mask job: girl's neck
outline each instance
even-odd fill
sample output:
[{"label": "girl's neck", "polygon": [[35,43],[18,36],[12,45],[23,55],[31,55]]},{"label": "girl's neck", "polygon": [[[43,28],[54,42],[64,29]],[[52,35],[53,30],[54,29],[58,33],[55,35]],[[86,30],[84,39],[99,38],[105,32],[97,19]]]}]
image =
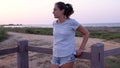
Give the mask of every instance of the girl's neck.
[{"label": "girl's neck", "polygon": [[58,19],[58,23],[62,23],[66,21],[68,19],[65,17],[61,17],[59,18]]}]

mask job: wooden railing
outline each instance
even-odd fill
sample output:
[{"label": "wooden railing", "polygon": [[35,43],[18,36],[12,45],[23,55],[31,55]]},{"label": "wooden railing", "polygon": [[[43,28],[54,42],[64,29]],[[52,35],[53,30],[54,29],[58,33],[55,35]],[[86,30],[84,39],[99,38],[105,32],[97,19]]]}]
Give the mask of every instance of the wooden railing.
[{"label": "wooden railing", "polygon": [[[14,53],[18,52],[17,53],[17,68],[29,68],[28,55],[28,51],[36,52],[41,53],[48,54],[52,54],[52,49],[46,48],[42,48],[36,47],[28,46],[28,40],[22,39],[23,40],[19,40],[17,43],[17,47],[8,49],[0,50],[0,56],[3,55]],[[87,59],[91,61],[91,68],[104,68],[104,57],[111,56],[112,55],[116,55],[120,54],[120,48],[111,49],[111,50],[104,51],[104,44],[100,43],[95,43],[97,44],[93,44],[91,48],[91,52],[83,52],[81,56],[76,58],[81,59]]]}]

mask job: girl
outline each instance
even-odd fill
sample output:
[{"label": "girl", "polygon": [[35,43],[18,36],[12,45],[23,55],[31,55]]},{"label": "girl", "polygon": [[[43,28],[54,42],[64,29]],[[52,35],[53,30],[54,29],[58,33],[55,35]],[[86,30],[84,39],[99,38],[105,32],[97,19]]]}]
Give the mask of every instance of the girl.
[{"label": "girl", "polygon": [[[70,15],[74,13],[73,9],[71,5],[72,4],[66,4],[63,2],[59,2],[55,3],[55,4],[53,13],[55,18],[57,18],[57,20],[53,22],[53,36],[54,40],[53,45],[53,56],[51,62],[51,68],[73,68],[73,65],[75,61],[75,55],[78,56],[80,56],[81,53],[84,49],[88,39],[89,35],[89,33],[87,29],[86,29],[75,20],[70,18]],[[75,32],[76,30],[80,32],[81,34],[82,32],[83,38],[83,39],[79,49],[77,51],[75,48]]]}]

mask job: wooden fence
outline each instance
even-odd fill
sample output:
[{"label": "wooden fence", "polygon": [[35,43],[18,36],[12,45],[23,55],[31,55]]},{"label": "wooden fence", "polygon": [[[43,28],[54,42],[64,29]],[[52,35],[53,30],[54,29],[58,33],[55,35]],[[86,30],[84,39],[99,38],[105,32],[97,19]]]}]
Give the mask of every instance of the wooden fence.
[{"label": "wooden fence", "polygon": [[[3,55],[14,53],[18,52],[17,53],[17,68],[29,68],[28,55],[28,51],[37,52],[47,54],[52,54],[52,49],[46,48],[42,48],[36,47],[28,46],[28,40],[22,39],[23,40],[19,40],[17,43],[17,47],[8,49],[0,50],[0,56]],[[80,57],[76,57],[82,59],[87,59],[91,61],[91,68],[104,68],[104,57],[114,55],[116,55],[120,54],[120,48],[111,49],[111,50],[104,51],[104,44],[100,43],[95,43],[97,44],[93,44],[91,48],[91,52],[83,52],[81,56]]]}]

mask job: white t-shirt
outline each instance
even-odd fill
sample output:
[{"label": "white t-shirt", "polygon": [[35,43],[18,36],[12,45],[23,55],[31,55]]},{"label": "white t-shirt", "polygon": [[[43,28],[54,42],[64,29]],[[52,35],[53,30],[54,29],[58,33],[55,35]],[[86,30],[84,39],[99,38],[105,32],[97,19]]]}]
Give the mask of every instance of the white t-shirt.
[{"label": "white t-shirt", "polygon": [[61,24],[57,23],[57,21],[54,21],[53,24],[53,40],[54,38],[53,45],[53,56],[58,57],[63,57],[67,56],[71,54],[76,54],[75,43],[75,33],[76,29],[81,25],[75,20],[70,18],[66,20],[66,21]]}]

